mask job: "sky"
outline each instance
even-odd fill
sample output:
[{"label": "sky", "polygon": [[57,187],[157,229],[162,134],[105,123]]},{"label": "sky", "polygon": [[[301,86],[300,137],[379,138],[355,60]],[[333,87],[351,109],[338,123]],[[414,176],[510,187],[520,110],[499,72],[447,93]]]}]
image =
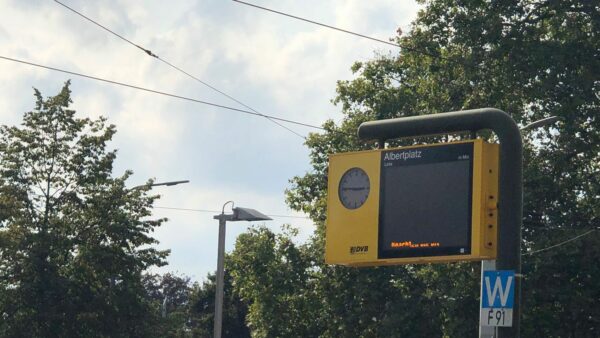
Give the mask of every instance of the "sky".
[{"label": "sky", "polygon": [[[132,188],[154,177],[155,182],[187,180],[191,183],[168,187],[154,187],[152,192],[161,195],[153,211],[153,217],[170,219],[153,234],[161,242],[156,247],[171,250],[167,266],[152,270],[159,273],[174,272],[200,281],[216,269],[218,221],[213,219],[227,201],[233,200],[236,206],[253,208],[272,216],[273,221],[254,223],[243,222],[227,223],[226,251],[232,251],[237,236],[253,225],[265,225],[277,232],[283,224],[290,224],[301,231],[297,241],[302,242],[315,231],[312,222],[301,213],[292,210],[285,204],[285,189],[290,187],[289,180],[310,170],[309,151],[301,137],[264,118],[127,88],[0,59],[0,125],[19,125],[23,114],[34,107],[33,87],[39,89],[44,97],[56,95],[66,81],[70,79],[74,108],[80,117],[105,116],[118,130],[109,148],[119,150],[113,174],[117,177],[129,168],[135,172],[128,182]],[[268,115],[319,126],[328,119],[342,120],[341,108],[332,104],[337,81],[352,79],[351,65],[357,61],[366,61],[378,54],[398,53],[397,47],[343,33],[254,8],[232,1],[217,0],[141,1],[107,0],[98,1],[60,0],[65,4],[259,112]],[[51,0],[0,0],[0,56],[13,58],[241,109],[246,108],[155,59]],[[415,1],[306,0],[302,1],[254,0],[254,4],[384,40],[393,37],[398,27],[407,32],[419,9]],[[285,123],[296,133],[304,135],[318,130]],[[206,210],[210,212],[176,210],[167,208]]]}]

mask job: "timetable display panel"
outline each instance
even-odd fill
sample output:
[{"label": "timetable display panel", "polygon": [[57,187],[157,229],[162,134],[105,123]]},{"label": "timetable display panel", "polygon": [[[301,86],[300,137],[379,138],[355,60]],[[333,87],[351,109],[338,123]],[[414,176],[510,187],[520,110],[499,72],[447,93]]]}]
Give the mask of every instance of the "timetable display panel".
[{"label": "timetable display panel", "polygon": [[457,255],[471,255],[472,190],[473,172],[473,143],[467,143],[411,149],[383,151],[381,155],[381,180],[379,218],[379,232],[378,259]]}]

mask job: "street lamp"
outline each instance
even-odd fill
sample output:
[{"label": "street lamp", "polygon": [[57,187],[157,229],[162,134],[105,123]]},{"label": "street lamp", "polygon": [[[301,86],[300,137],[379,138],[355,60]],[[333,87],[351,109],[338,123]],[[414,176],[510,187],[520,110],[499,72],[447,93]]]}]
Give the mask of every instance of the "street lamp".
[{"label": "street lamp", "polygon": [[[215,219],[219,220],[218,258],[217,267],[215,305],[214,328],[214,338],[221,338],[222,326],[223,295],[224,273],[224,249],[225,243],[226,221],[249,221],[272,220],[271,218],[253,209],[248,208],[234,207],[233,201],[228,201],[223,206],[222,213],[213,217]],[[233,214],[225,214],[224,212],[225,206],[231,202]]]},{"label": "street lamp", "polygon": [[[178,181],[171,181],[167,182],[153,183],[149,185],[150,187],[161,186],[172,186],[180,184],[188,183],[191,181],[187,180],[182,180]],[[135,186],[129,189],[129,190],[133,190],[141,188],[146,186],[146,184],[141,185]]]},{"label": "street lamp", "polygon": [[525,126],[520,128],[520,131],[524,131],[537,128],[548,125],[552,124],[560,120],[560,118],[556,116],[549,116],[551,117],[544,118],[533,122],[528,124]]},{"label": "street lamp", "polygon": [[[191,181],[187,180],[180,180],[178,181],[173,181],[165,182],[153,183],[149,185],[146,184],[140,185],[135,186],[127,190],[126,188],[126,191],[131,191],[142,188],[146,186],[152,187],[159,186],[172,186],[180,184],[188,183]],[[168,298],[169,297],[165,295],[162,305],[162,318],[166,318],[166,307]],[[111,283],[114,283],[114,279],[111,278]],[[163,293],[165,293],[164,291],[163,289]]]}]

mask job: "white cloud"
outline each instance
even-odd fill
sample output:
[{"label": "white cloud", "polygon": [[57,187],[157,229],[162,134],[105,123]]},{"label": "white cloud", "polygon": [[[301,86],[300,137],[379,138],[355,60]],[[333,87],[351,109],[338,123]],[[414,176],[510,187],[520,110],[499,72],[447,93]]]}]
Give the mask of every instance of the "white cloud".
[{"label": "white cloud", "polygon": [[[34,107],[32,86],[39,88],[44,96],[55,95],[66,79],[71,78],[75,110],[87,117],[107,116],[118,130],[112,145],[119,149],[115,175],[126,169],[134,169],[131,185],[142,184],[149,176],[161,181],[191,179],[190,185],[156,189],[165,196],[157,205],[198,209],[219,209],[225,201],[232,199],[238,204],[274,214],[291,214],[284,202],[283,190],[289,186],[288,179],[309,169],[308,152],[300,138],[262,118],[134,90],[0,60],[0,124],[14,124],[20,121],[22,113]],[[218,0],[165,2],[156,0],[143,3],[119,0],[99,2],[64,0],[65,3],[206,82],[264,113],[318,125],[328,118],[341,119],[339,108],[331,105],[337,80],[351,78],[350,67],[353,61],[370,58],[375,50],[396,52],[396,48],[227,1]],[[7,1],[0,4],[0,55],[17,58],[135,85],[235,107],[239,105],[169,67],[53,2],[45,1]],[[256,1],[261,5],[386,40],[394,35],[398,25],[406,25],[416,14],[414,1],[312,1]],[[216,223],[211,214],[157,209],[156,216],[168,216],[172,220],[156,233],[162,248],[172,248],[171,265],[165,270],[175,270],[201,278],[216,265]],[[305,238],[313,230],[310,221],[299,219],[278,219],[268,225],[276,230],[284,221],[299,225]],[[245,226],[235,225],[228,234],[228,249]],[[305,134],[312,129],[290,125],[293,129]]]}]

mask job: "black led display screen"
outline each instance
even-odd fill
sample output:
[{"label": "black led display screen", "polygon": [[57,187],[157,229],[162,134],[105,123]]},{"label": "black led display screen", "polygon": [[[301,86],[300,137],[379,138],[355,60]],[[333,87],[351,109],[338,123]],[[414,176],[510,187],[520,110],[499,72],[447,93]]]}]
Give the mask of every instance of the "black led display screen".
[{"label": "black led display screen", "polygon": [[396,258],[430,256],[467,255],[471,253],[473,143],[464,143],[439,146],[385,151],[381,153],[381,178],[380,201],[378,258]]}]

